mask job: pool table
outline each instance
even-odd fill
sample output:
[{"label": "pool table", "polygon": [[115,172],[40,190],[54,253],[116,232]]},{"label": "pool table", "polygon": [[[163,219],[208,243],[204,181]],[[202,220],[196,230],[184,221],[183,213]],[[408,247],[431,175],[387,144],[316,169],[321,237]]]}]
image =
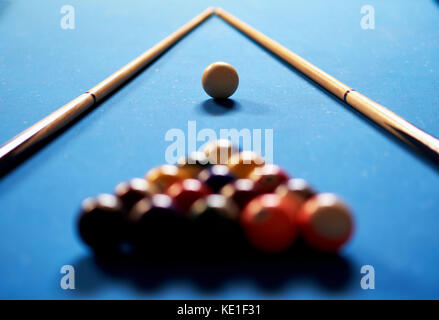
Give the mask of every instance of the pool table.
[{"label": "pool table", "polygon": [[[194,30],[125,85],[0,178],[0,299],[438,299],[439,295],[439,167],[417,154],[347,105],[284,63],[214,15]],[[4,142],[87,90],[155,44],[209,6],[220,6],[340,80],[436,137],[439,132],[439,1],[364,0],[338,1],[313,0],[231,1],[139,1],[56,0],[48,1],[0,0],[0,141]],[[355,216],[355,232],[351,242],[336,256],[316,256],[288,261],[267,258],[256,261],[225,261],[208,264],[201,255],[196,261],[172,261],[164,265],[148,262],[101,261],[81,242],[76,229],[78,211],[83,198],[105,192],[110,194],[118,182],[141,176],[149,169],[165,162],[165,153],[170,144],[164,137],[171,128],[188,132],[188,121],[196,121],[197,131],[207,127],[217,132],[224,128],[273,129],[273,161],[296,177],[304,178],[320,191],[336,193],[349,204]],[[206,66],[215,61],[226,61],[236,68],[240,77],[239,87],[226,106],[215,103],[201,88],[201,75]],[[74,266],[75,290],[63,290],[60,285],[64,265]],[[363,266],[373,266],[375,278],[374,289],[363,289],[361,283]],[[374,28],[363,28],[363,5],[373,6],[375,18]],[[64,28],[62,7],[68,4],[74,8],[74,28]]]}]

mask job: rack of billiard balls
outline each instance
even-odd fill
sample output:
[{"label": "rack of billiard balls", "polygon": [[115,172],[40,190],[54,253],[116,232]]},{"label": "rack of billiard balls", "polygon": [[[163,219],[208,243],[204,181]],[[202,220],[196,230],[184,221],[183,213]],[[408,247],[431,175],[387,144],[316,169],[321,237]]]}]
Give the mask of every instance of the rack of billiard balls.
[{"label": "rack of billiard balls", "polygon": [[264,159],[253,151],[240,151],[228,140],[217,140],[208,143],[201,152],[197,151],[179,160],[176,165],[164,165],[151,169],[144,178],[135,178],[116,186],[114,194],[103,194],[84,200],[78,222],[79,233],[84,242],[98,252],[113,252],[119,250],[122,244],[128,244],[137,251],[148,254],[168,251],[182,245],[186,250],[207,247],[212,252],[224,252],[239,247],[243,242],[262,252],[275,253],[286,252],[299,237],[312,248],[327,252],[336,252],[350,239],[353,229],[353,218],[350,210],[336,195],[329,193],[318,193],[303,179],[292,178],[277,165],[264,163]]}]

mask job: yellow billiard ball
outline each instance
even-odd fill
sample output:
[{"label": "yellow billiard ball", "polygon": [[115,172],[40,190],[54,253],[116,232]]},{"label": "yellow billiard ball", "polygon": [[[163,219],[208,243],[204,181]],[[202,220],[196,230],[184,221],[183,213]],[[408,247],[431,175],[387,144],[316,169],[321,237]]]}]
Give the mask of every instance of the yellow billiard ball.
[{"label": "yellow billiard ball", "polygon": [[218,140],[210,141],[205,145],[203,149],[206,156],[210,164],[221,164],[225,165],[229,164],[229,159],[235,154],[239,152],[239,149],[233,145],[231,141],[227,139],[220,139]]},{"label": "yellow billiard ball", "polygon": [[215,99],[225,99],[231,96],[236,90],[238,86],[239,82],[239,77],[237,71],[230,64],[223,62],[215,62],[208,66],[204,71],[202,77],[202,85],[206,93],[210,96]]}]

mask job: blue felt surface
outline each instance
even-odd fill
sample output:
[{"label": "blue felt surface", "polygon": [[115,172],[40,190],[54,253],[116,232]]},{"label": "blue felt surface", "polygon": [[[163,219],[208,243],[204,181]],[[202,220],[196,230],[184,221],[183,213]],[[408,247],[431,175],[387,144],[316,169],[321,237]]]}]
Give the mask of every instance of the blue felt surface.
[{"label": "blue felt surface", "polygon": [[[286,66],[214,16],[198,28],[132,81],[0,181],[0,298],[146,298],[150,299],[173,298],[356,298],[439,298],[439,239],[437,233],[439,222],[438,172],[392,138],[324,91]],[[0,1],[0,140],[5,141],[91,87],[176,29],[209,5],[221,6],[339,79],[434,135],[439,137],[439,2],[431,0],[370,0],[366,3],[375,6],[376,30],[362,30],[360,25],[362,1],[276,1],[134,1],[69,0],[76,10],[76,30],[62,30],[60,25],[62,1]],[[172,266],[164,271],[152,269],[143,274],[146,285],[141,285],[131,277],[118,275],[99,266],[77,236],[74,222],[82,198],[102,192],[110,192],[118,182],[136,176],[141,176],[151,167],[164,162],[164,152],[169,143],[164,140],[165,132],[172,128],[186,129],[188,120],[197,120],[197,128],[274,128],[274,160],[294,175],[308,179],[317,189],[339,193],[354,208],[357,227],[353,240],[341,253],[341,270],[322,264],[314,275],[286,270],[278,274],[275,267],[254,274],[235,273],[232,265],[184,270]],[[201,88],[200,77],[205,66],[216,60],[229,61],[240,73],[240,87],[234,96],[235,108],[227,110],[206,106],[208,98]],[[69,263],[76,267],[77,289],[73,293],[59,289],[60,267]],[[366,292],[360,288],[360,267],[366,264],[375,266],[376,290]],[[205,285],[201,278],[220,273],[227,270],[216,286]],[[331,272],[342,278],[342,284],[326,285],[320,278],[331,278]],[[267,287],[263,284],[266,279],[279,284]]]}]

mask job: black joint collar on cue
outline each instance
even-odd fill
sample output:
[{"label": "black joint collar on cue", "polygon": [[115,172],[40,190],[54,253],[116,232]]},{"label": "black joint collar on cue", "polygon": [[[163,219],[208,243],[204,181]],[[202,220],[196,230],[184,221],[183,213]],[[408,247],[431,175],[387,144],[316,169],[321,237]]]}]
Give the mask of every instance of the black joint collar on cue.
[{"label": "black joint collar on cue", "polygon": [[346,102],[347,103],[346,99],[348,94],[353,91],[356,91],[354,89],[350,89],[346,91],[344,95],[344,99],[343,97],[344,102]]},{"label": "black joint collar on cue", "polygon": [[95,104],[96,104],[96,96],[92,93],[88,91],[87,90],[86,94],[90,94],[92,97],[94,102],[92,103]]}]

